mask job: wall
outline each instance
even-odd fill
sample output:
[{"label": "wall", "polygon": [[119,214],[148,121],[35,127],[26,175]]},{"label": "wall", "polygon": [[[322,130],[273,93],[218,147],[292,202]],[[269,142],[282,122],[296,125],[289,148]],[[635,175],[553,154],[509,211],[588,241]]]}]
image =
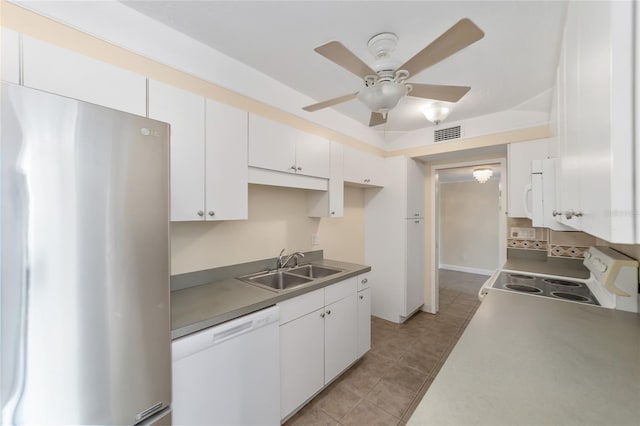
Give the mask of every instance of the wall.
[{"label": "wall", "polygon": [[498,206],[499,184],[498,179],[491,179],[483,184],[473,181],[440,183],[440,265],[449,266],[463,270],[489,273],[501,266],[498,261],[499,242],[497,236],[499,232],[499,210]]},{"label": "wall", "polygon": [[[255,185],[249,185],[249,219],[245,221],[203,222],[175,222],[171,224],[171,274],[177,274],[277,256],[283,247],[287,252],[323,249],[325,257],[355,263],[364,263],[364,189],[345,186],[344,201],[344,218],[308,218],[307,213],[307,191],[296,189]],[[311,238],[313,233],[318,233],[320,245],[311,245]]]}]

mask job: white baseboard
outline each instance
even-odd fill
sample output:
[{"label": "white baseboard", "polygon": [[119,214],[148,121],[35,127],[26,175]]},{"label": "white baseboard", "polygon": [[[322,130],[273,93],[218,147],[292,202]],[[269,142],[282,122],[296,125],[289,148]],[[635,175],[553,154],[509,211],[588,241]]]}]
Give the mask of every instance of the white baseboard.
[{"label": "white baseboard", "polygon": [[426,304],[422,306],[421,311],[429,313],[434,314],[437,313],[433,311],[431,305],[428,305]]},{"label": "white baseboard", "polygon": [[478,274],[482,275],[491,276],[495,270],[490,270],[478,268],[469,267],[453,265],[444,264],[440,264],[438,268],[442,269],[470,273]]}]

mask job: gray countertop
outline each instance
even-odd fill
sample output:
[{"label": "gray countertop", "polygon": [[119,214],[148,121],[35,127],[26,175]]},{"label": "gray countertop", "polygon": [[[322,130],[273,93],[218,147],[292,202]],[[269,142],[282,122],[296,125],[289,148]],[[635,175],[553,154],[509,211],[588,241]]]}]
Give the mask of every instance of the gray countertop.
[{"label": "gray countertop", "polygon": [[640,315],[598,307],[494,290],[488,294],[410,420],[410,425],[640,425]]},{"label": "gray countertop", "polygon": [[245,283],[234,278],[229,278],[171,292],[172,339],[175,339],[273,305],[279,302],[329,285],[371,270],[368,266],[325,259],[312,261],[316,264],[328,266],[343,270],[343,272],[324,278],[314,280],[312,283],[281,292],[276,292],[264,289]]},{"label": "gray countertop", "polygon": [[554,258],[546,256],[546,252],[537,252],[513,249],[508,249],[508,258],[502,269],[559,276],[583,279],[589,278],[590,274],[589,270],[584,266],[581,259]]}]

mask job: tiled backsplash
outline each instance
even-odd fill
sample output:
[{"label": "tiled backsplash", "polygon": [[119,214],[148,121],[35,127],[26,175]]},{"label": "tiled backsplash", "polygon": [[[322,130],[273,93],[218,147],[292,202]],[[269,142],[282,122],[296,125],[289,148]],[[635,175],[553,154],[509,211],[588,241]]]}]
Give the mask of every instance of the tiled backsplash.
[{"label": "tiled backsplash", "polygon": [[562,232],[554,231],[544,228],[532,227],[530,219],[520,218],[508,218],[507,224],[508,230],[507,247],[511,248],[540,251],[546,251],[548,257],[569,258],[573,258],[580,259],[584,257],[584,252],[591,246],[596,244],[596,239],[590,235],[580,232]]}]

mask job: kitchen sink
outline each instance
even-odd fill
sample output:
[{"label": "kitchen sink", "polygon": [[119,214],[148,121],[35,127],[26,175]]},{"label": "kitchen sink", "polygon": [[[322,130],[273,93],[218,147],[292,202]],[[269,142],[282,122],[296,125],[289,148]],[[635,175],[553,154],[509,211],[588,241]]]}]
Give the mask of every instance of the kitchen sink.
[{"label": "kitchen sink", "polygon": [[312,282],[316,279],[322,278],[342,272],[342,270],[311,264],[293,267],[288,269],[273,271],[265,271],[238,277],[238,279],[244,282],[274,291],[282,291],[291,289]]},{"label": "kitchen sink", "polygon": [[303,276],[308,277],[313,279],[317,278],[321,278],[336,274],[342,272],[341,270],[310,264],[294,268],[287,271],[289,273]]},{"label": "kitchen sink", "polygon": [[312,281],[312,278],[290,274],[285,271],[274,271],[255,275],[238,278],[245,282],[278,291],[286,290],[292,288],[305,284]]}]

